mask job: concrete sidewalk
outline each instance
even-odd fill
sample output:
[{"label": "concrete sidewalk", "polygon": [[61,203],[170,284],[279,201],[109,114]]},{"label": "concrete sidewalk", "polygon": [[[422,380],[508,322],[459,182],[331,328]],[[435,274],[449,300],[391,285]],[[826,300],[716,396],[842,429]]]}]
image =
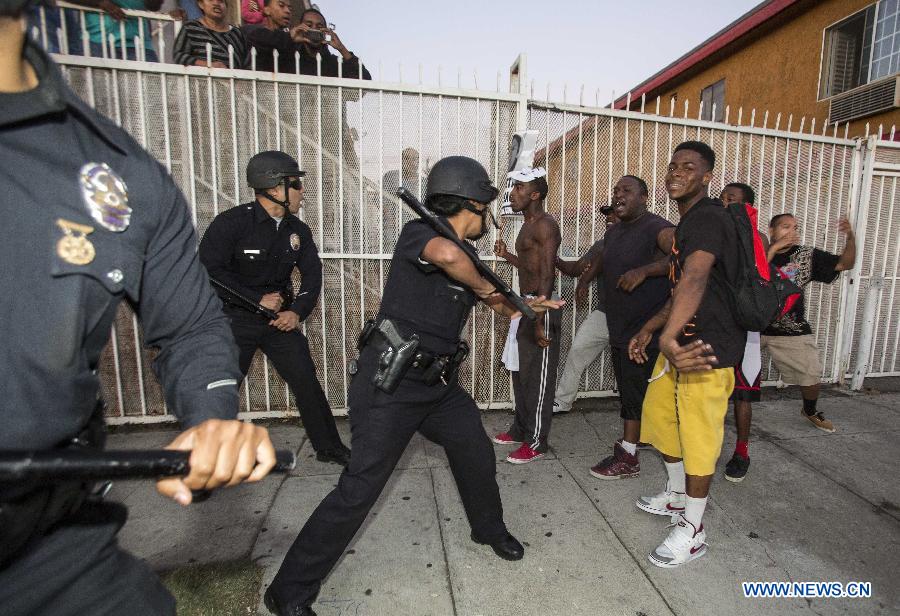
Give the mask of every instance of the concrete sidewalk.
[{"label": "concrete sidewalk", "polygon": [[[633,505],[637,496],[659,492],[666,478],[661,459],[654,451],[642,452],[642,474],[637,479],[607,482],[591,478],[587,469],[609,453],[622,428],[615,398],[580,402],[575,412],[554,418],[550,455],[529,465],[513,466],[501,461],[509,448],[497,446],[498,474],[508,528],[526,545],[526,559],[513,563],[496,558],[487,546],[474,545],[443,450],[418,436],[413,440],[371,516],[323,587],[315,609],[320,616],[436,615],[489,616],[712,614],[900,614],[900,457],[900,393],[847,394],[837,390],[824,391],[820,407],[839,430],[834,434],[821,433],[800,417],[800,405],[790,390],[764,390],[764,402],[755,406],[750,471],[742,484],[723,481],[722,472],[735,440],[730,410],[725,443],[705,519],[710,547],[706,557],[675,570],[656,569],[646,556],[666,535],[667,520],[641,512]],[[120,537],[122,545],[160,569],[250,556],[265,569],[263,583],[267,586],[291,542],[316,505],[337,484],[338,467],[317,462],[301,428],[275,423],[270,427],[276,446],[298,450],[299,466],[293,475],[217,493],[209,501],[184,509],[157,496],[149,482],[117,482],[111,495],[129,506],[132,514]],[[871,599],[746,599],[740,587],[743,581],[871,581]],[[156,447],[173,438],[174,429],[112,434],[110,448]],[[495,412],[483,416],[488,433],[506,428],[510,414]],[[347,421],[338,424],[349,443]]]}]

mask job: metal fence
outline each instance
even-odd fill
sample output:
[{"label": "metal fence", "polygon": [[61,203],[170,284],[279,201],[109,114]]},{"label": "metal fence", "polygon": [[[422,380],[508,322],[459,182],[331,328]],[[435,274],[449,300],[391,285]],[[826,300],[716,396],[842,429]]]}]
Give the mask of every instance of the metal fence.
[{"label": "metal fence", "polygon": [[[866,287],[874,275],[888,281],[879,299],[869,374],[896,374],[899,331],[895,301],[898,272],[897,230],[900,208],[893,208],[900,169],[900,147],[889,143],[839,137],[833,128],[800,125],[800,130],[783,130],[780,117],[758,123],[753,113],[745,125],[707,122],[655,108],[632,112],[531,100],[517,84],[513,93],[193,67],[57,55],[75,92],[122,126],[168,168],[186,196],[200,235],[218,212],[253,198],[242,177],[248,157],[263,149],[282,149],[296,156],[307,173],[303,218],[312,228],[324,262],[324,282],[319,307],[304,325],[322,383],[335,413],[346,410],[347,367],[361,323],[376,311],[398,232],[410,215],[391,194],[400,176],[420,192],[429,166],[444,155],[465,154],[482,162],[498,184],[504,180],[511,134],[526,127],[540,132],[536,164],[548,166],[550,189],[546,207],[561,222],[563,258],[577,258],[604,232],[598,208],[609,201],[612,186],[623,173],[639,175],[650,185],[652,211],[677,222],[677,210],[664,191],[663,177],[672,147],[684,139],[708,141],[718,156],[711,194],[730,181],[743,181],[755,187],[762,226],[775,213],[791,212],[801,220],[803,241],[837,253],[843,247],[834,227],[839,217],[849,215],[859,230],[861,252],[858,268],[832,285],[812,284],[807,290],[807,307],[823,360],[823,381],[841,381],[855,361]],[[100,367],[112,423],[170,421],[159,387],[149,368],[154,352],[143,348],[139,323],[127,307],[122,307]],[[461,371],[463,382],[483,408],[510,407],[511,383],[499,360],[508,324],[479,304],[464,333],[474,351]],[[242,410],[248,418],[296,414],[294,399],[261,352],[242,386]],[[587,312],[573,302],[574,281],[560,275],[557,286],[568,303],[564,314],[563,355]],[[587,370],[581,396],[613,394],[614,380],[605,354]],[[494,259],[491,248],[497,232],[478,242],[478,252],[509,280],[514,275],[509,266]],[[415,150],[418,157],[410,174],[403,171],[403,151]],[[505,224],[499,235],[512,244],[518,224]],[[778,380],[770,365],[763,376],[770,382]]]}]

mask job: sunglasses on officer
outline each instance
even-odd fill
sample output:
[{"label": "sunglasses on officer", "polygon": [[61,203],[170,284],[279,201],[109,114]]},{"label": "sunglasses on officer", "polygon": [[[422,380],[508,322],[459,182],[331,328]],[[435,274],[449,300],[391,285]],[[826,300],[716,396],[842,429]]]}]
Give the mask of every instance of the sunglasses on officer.
[{"label": "sunglasses on officer", "polygon": [[287,186],[292,189],[296,190],[300,190],[303,186],[302,181],[298,178],[292,178],[286,181]]}]

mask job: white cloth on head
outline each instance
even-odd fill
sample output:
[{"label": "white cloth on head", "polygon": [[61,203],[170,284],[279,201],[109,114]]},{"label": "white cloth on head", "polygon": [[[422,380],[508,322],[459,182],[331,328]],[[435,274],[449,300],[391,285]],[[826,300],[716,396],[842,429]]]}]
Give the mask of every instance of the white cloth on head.
[{"label": "white cloth on head", "polygon": [[507,177],[520,182],[529,182],[548,175],[546,169],[542,167],[537,167],[533,168],[529,167],[524,167],[524,168],[509,172]]},{"label": "white cloth on head", "polygon": [[516,317],[510,321],[509,330],[503,350],[501,359],[508,371],[515,372],[519,370],[519,357],[517,341],[517,333],[520,317]]}]

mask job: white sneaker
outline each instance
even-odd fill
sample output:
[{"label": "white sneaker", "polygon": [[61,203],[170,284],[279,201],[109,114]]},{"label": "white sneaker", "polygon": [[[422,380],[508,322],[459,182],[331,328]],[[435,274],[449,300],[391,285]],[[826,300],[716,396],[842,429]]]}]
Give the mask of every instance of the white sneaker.
[{"label": "white sneaker", "polygon": [[682,516],[679,516],[668,536],[648,557],[651,563],[661,568],[674,568],[701,557],[707,552],[706,534],[702,524],[698,530]]},{"label": "white sneaker", "polygon": [[679,516],[685,512],[685,494],[666,490],[654,496],[644,496],[639,498],[636,502],[636,506],[643,511],[656,515],[671,516],[669,517]]}]

